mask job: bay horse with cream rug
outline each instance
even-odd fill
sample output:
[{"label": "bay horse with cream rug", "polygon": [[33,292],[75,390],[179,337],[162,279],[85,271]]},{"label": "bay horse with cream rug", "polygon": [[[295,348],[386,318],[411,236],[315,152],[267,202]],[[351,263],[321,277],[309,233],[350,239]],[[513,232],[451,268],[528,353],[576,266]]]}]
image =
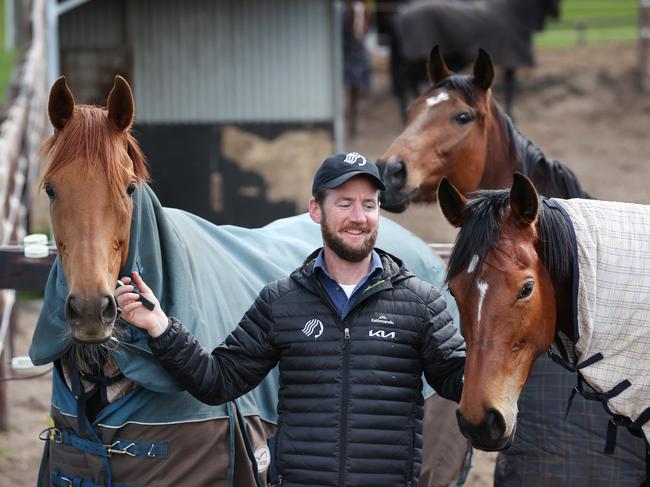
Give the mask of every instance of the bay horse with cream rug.
[{"label": "bay horse with cream rug", "polygon": [[[151,354],[145,333],[121,320],[113,296],[117,278],[137,270],[160,299],[162,308],[181,319],[209,350],[220,344],[236,324],[265,284],[290,274],[322,241],[320,229],[304,215],[283,219],[257,229],[214,225],[184,211],[162,207],[147,182],[148,174],[143,155],[130,132],[135,110],[131,89],[124,79],[117,76],[105,109],[77,104],[62,77],[51,88],[48,111],[55,133],[43,148],[49,163],[41,180],[50,201],[50,214],[58,255],[46,284],[44,304],[33,337],[30,354],[34,364],[54,363],[50,426],[41,434],[46,446],[38,485],[130,486],[157,485],[262,486],[273,480],[273,454],[266,441],[276,433],[278,378],[274,371],[250,393],[220,406],[207,406],[181,390]],[[423,241],[390,220],[382,218],[378,246],[400,255],[414,274],[440,287],[444,279],[444,266]],[[453,422],[453,410],[435,395],[425,401],[429,421],[433,432]],[[462,466],[468,441],[451,431],[441,438],[435,432],[430,443],[447,453],[460,444],[458,471]],[[422,469],[433,478],[439,477],[438,455],[429,456],[426,446],[422,456],[429,459]]]},{"label": "bay horse with cream rug", "polygon": [[[407,126],[382,156],[384,180],[388,190],[382,195],[382,207],[390,211],[404,211],[411,202],[431,203],[436,200],[436,188],[444,176],[466,195],[480,189],[494,189],[511,187],[513,171],[518,170],[529,176],[540,193],[548,197],[571,198],[588,196],[571,170],[560,162],[546,158],[542,150],[520,133],[493,98],[491,87],[494,69],[487,53],[480,51],[471,75],[453,74],[448,68],[437,46],[430,53],[428,67],[432,87],[412,105]],[[643,469],[643,443],[628,435],[620,437],[615,454],[604,456],[602,452],[606,437],[607,415],[599,405],[579,398],[574,401],[570,416],[565,419],[566,393],[576,383],[573,375],[558,367],[546,356],[535,362],[528,382],[520,398],[521,409],[514,447],[499,453],[495,474],[495,487],[526,487],[530,478],[536,478],[539,486],[605,487],[613,484],[626,483],[623,479],[635,479]]]},{"label": "bay horse with cream rug", "polygon": [[610,434],[614,435],[616,425],[624,425],[634,434],[645,438],[647,448],[650,431],[650,362],[648,352],[650,345],[650,206],[635,204],[578,199],[566,200],[540,198],[531,181],[517,172],[510,190],[481,191],[468,200],[445,178],[438,189],[438,199],[444,215],[451,224],[461,228],[448,264],[448,285],[459,307],[462,328],[468,347],[464,389],[458,412],[459,427],[476,448],[498,451],[509,446],[514,436],[517,418],[517,401],[536,358],[549,351],[554,341],[561,353],[556,359],[579,375],[576,390],[588,398],[599,401],[611,415]]}]

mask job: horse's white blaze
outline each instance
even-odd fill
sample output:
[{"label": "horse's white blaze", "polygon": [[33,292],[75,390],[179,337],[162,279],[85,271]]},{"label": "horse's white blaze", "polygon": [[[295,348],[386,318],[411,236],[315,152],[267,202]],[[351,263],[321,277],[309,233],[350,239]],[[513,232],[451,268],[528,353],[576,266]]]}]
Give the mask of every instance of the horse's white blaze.
[{"label": "horse's white blaze", "polygon": [[468,267],[467,272],[469,274],[473,273],[475,270],[478,263],[479,258],[477,254],[475,254],[472,258]]},{"label": "horse's white blaze", "polygon": [[450,98],[449,94],[446,92],[442,92],[437,95],[429,97],[426,100],[426,104],[429,108],[430,107],[434,106],[442,102],[449,100]]},{"label": "horse's white blaze", "polygon": [[477,326],[480,324],[482,311],[482,307],[485,296],[488,289],[488,284],[484,281],[477,281],[477,286],[479,293],[479,299],[477,317]]}]

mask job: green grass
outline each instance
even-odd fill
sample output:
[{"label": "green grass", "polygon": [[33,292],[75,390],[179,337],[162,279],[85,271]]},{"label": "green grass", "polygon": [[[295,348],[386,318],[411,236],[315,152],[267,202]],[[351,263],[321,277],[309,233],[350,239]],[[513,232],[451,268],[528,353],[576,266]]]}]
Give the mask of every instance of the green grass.
[{"label": "green grass", "polygon": [[[560,7],[560,18],[547,24],[546,29],[535,36],[535,47],[571,48],[582,43],[594,44],[599,43],[607,43],[636,42],[638,38],[638,14],[639,4],[637,0],[562,0]],[[583,28],[577,29],[580,24]]]},{"label": "green grass", "polygon": [[15,49],[9,52],[5,51],[5,28],[4,5],[4,0],[0,0],[0,104],[4,101],[6,93],[6,89],[11,79],[11,74],[13,65],[18,53]]}]

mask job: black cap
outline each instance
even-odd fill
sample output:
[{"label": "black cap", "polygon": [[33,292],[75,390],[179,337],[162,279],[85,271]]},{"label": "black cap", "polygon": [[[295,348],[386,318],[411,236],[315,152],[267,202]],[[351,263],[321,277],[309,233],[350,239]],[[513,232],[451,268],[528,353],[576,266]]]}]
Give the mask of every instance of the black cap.
[{"label": "black cap", "polygon": [[312,196],[321,188],[333,189],[341,185],[353,177],[359,175],[364,175],[369,176],[380,190],[386,190],[385,186],[379,174],[379,171],[375,163],[357,152],[339,153],[331,156],[326,159],[317,171],[313,179]]}]

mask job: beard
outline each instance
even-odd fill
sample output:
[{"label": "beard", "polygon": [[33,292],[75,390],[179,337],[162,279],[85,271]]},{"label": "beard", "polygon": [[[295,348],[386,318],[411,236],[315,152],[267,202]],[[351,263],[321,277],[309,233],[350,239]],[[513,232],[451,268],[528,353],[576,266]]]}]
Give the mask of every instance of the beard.
[{"label": "beard", "polygon": [[[375,245],[377,237],[377,227],[369,234],[360,246],[352,246],[347,244],[334,232],[329,227],[325,214],[322,213],[321,231],[324,244],[334,252],[340,259],[350,262],[359,262],[365,259],[371,252]],[[363,232],[369,232],[369,225],[364,225],[348,224],[341,231],[354,230],[359,230]]]}]

